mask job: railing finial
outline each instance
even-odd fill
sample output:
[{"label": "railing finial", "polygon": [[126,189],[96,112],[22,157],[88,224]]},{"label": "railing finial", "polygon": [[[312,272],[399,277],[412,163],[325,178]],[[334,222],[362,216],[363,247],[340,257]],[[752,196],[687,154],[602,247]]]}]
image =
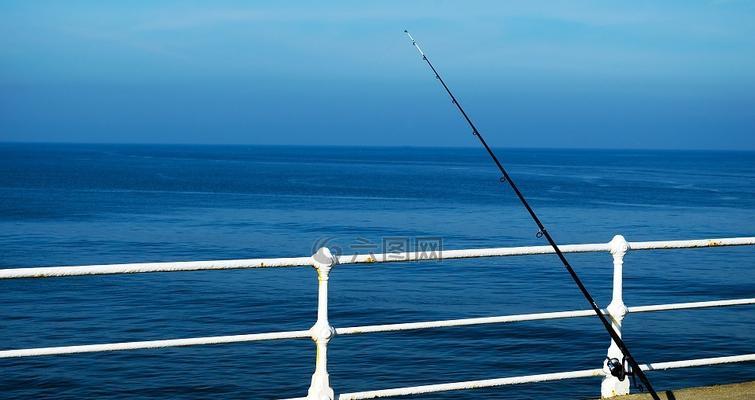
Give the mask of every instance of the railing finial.
[{"label": "railing finial", "polygon": [[622,258],[629,249],[629,244],[626,240],[622,235],[615,235],[609,243],[611,247],[610,252],[614,255],[620,255]]}]

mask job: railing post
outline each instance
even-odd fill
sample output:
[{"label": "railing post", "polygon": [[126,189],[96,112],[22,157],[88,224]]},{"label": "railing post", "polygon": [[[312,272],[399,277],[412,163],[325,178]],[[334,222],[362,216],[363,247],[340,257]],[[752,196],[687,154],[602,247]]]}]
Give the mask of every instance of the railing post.
[{"label": "railing post", "polygon": [[312,377],[307,399],[310,400],[334,400],[334,392],[329,383],[329,375],[327,371],[327,345],[329,341],[335,333],[334,328],[329,324],[328,317],[328,288],[329,272],[336,263],[337,259],[332,255],[328,248],[324,247],[318,250],[312,257],[314,267],[317,271],[318,275],[318,315],[317,320],[310,330],[311,336],[316,345],[316,366]]},{"label": "railing post", "polygon": [[[606,309],[611,317],[612,327],[621,338],[621,327],[624,316],[627,314],[627,309],[623,301],[623,260],[626,253],[629,248],[628,244],[624,237],[620,235],[616,235],[610,242],[613,261],[613,283],[612,300]],[[629,379],[626,378],[622,381],[610,374],[606,361],[604,361],[603,369],[606,375],[603,379],[601,386],[601,396],[604,398],[628,394],[629,392]],[[623,354],[617,344],[612,340],[607,352],[607,358],[615,358],[619,360],[623,360]]]}]

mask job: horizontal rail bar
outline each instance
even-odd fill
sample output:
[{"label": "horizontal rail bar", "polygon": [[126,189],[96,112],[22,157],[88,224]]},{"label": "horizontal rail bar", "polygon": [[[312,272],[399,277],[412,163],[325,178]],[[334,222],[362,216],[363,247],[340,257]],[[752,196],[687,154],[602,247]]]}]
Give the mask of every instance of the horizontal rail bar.
[{"label": "horizontal rail bar", "polygon": [[[633,242],[628,242],[629,250],[639,250],[691,248],[730,246],[755,245],[755,237],[741,237],[739,238],[727,238],[692,240]],[[442,259],[454,259],[526,255],[549,254],[554,253],[552,246],[526,246],[522,247],[489,248],[458,250],[443,250]],[[380,263],[387,262],[428,261],[427,254],[418,254],[414,252],[404,252],[402,253],[391,253],[356,255],[347,255],[338,257],[339,264]],[[611,243],[596,243],[594,244],[575,244],[558,246],[563,253],[598,252],[611,250]]]},{"label": "horizontal rail bar", "polygon": [[[512,256],[548,254],[554,252],[552,247],[548,246],[524,246],[522,247],[487,248],[456,250],[442,250],[442,260],[455,259]],[[427,258],[427,255],[419,254],[411,252],[370,254],[350,255],[339,256],[338,259],[339,264],[381,263],[393,262],[406,262],[439,260],[437,258],[433,259]],[[610,245],[605,242],[600,244],[575,244],[559,246],[563,253],[593,252],[610,251]]]},{"label": "horizontal rail bar", "polygon": [[591,377],[604,376],[603,369],[587,369],[567,372],[551,373],[513,377],[458,382],[417,386],[348,393],[345,393],[338,396],[338,400],[352,400],[413,395],[447,391],[461,390],[481,388],[539,382],[557,380]]},{"label": "horizontal rail bar", "polygon": [[[23,357],[126,350],[218,344],[223,344],[267,340],[304,338],[311,338],[310,330],[304,331],[294,331],[193,338],[99,344],[8,350],[0,350],[0,358]],[[335,328],[336,335],[345,335],[435,328],[541,320],[582,317],[593,316],[593,310],[567,311],[488,317],[378,325]],[[648,312],[755,304],[755,297],[746,299],[722,300],[702,302],[669,304],[629,307],[629,312]]]},{"label": "horizontal rail bar", "polygon": [[[340,394],[339,400],[353,400],[412,395],[448,391],[490,387],[549,381],[599,376],[605,375],[602,369],[589,369],[583,370],[513,377],[468,381],[407,387]],[[644,364],[639,367],[644,371],[651,371],[732,363],[740,362],[755,361],[755,353],[744,355],[687,360]]]},{"label": "horizontal rail bar", "polygon": [[153,272],[168,272],[214,270],[241,269],[279,267],[312,266],[312,257],[298,257],[292,258],[250,259],[207,261],[173,262],[147,263],[115,264],[79,266],[38,267],[28,268],[0,269],[0,279],[31,278],[38,278],[91,275],[144,273]]},{"label": "horizontal rail bar", "polygon": [[692,248],[717,247],[724,246],[734,246],[751,245],[755,244],[755,237],[739,237],[737,238],[703,239],[691,240],[659,241],[628,242],[630,250],[656,250],[669,249]]},{"label": "horizontal rail bar", "polygon": [[526,321],[581,317],[594,315],[593,310],[576,310],[574,311],[568,311],[528,314],[488,317],[419,322],[378,325],[373,325],[338,328],[335,329],[337,335],[344,335],[412,330],[477,325],[487,324],[506,323]]},{"label": "horizontal rail bar", "polygon": [[[285,267],[311,266],[313,262],[311,256],[290,258],[248,259],[207,261],[173,262],[117,264],[78,266],[61,266],[0,269],[0,279],[35,278],[90,275],[188,271]],[[634,250],[669,249],[732,246],[755,245],[755,237],[742,237],[740,238],[728,238],[693,240],[634,242],[629,242],[629,249]],[[442,252],[442,259],[455,259],[548,254],[555,252],[551,246],[525,246],[523,247],[489,248],[457,250],[446,250]],[[338,257],[338,264],[349,264],[428,261],[437,259],[428,259],[425,255],[414,252],[397,253],[366,254],[358,255],[343,255]],[[611,243],[598,243],[596,244],[576,244],[559,246],[563,253],[568,253],[610,251]]]},{"label": "horizontal rail bar", "polygon": [[651,371],[672,369],[681,368],[704,366],[723,364],[729,363],[746,362],[755,361],[755,353],[741,355],[706,358],[668,362],[664,362],[647,364],[641,364],[640,366],[643,371]]},{"label": "horizontal rail bar", "polygon": [[743,298],[745,299],[723,300],[719,300],[699,302],[676,303],[656,305],[638,306],[628,307],[627,309],[629,313],[649,312],[675,310],[720,307],[730,306],[755,304],[755,298]]},{"label": "horizontal rail bar", "polygon": [[38,356],[114,351],[188,346],[222,344],[256,341],[303,338],[310,338],[311,334],[309,330],[303,331],[292,331],[223,336],[160,340],[87,345],[37,348],[10,350],[0,351],[0,358],[8,358]]},{"label": "horizontal rail bar", "polygon": [[[390,324],[335,328],[336,334],[343,335],[384,332],[438,328],[487,324],[506,323],[527,321],[585,317],[594,316],[593,310],[575,310],[566,311],[486,317],[447,320]],[[655,305],[628,307],[628,312],[633,313],[705,308],[755,304],[755,298],[747,298],[745,299],[725,300],[685,303],[678,303]],[[608,315],[607,311],[603,310],[604,314]]]}]

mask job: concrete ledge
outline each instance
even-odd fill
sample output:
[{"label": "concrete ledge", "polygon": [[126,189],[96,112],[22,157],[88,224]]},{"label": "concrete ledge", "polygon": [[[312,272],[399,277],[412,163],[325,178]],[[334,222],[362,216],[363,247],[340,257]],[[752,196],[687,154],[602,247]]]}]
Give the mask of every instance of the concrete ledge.
[{"label": "concrete ledge", "polygon": [[[663,400],[705,400],[709,399],[722,400],[748,400],[755,399],[755,381],[749,382],[721,385],[693,388],[689,388],[670,391],[663,391],[658,393]],[[639,400],[652,399],[650,395],[645,393],[614,397],[611,399],[620,400]]]}]

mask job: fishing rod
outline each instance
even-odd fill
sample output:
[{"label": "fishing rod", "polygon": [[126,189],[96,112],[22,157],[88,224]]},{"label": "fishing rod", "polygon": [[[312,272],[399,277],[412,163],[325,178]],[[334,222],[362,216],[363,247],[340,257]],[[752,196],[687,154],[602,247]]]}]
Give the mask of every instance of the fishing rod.
[{"label": "fishing rod", "polygon": [[409,32],[404,30],[413,44],[445,90],[472,130],[472,134],[479,140],[498,168],[502,175],[500,179],[501,183],[508,183],[539,229],[537,233],[538,238],[544,237],[553,249],[591,307],[611,337],[623,354],[623,360],[613,359],[607,359],[607,365],[612,375],[623,381],[628,374],[632,376],[637,375],[654,400],[661,400],[658,396],[647,377],[633,357],[625,344],[601,310],[548,231],[504,167],[485,140],[470,118],[433,65]]}]

